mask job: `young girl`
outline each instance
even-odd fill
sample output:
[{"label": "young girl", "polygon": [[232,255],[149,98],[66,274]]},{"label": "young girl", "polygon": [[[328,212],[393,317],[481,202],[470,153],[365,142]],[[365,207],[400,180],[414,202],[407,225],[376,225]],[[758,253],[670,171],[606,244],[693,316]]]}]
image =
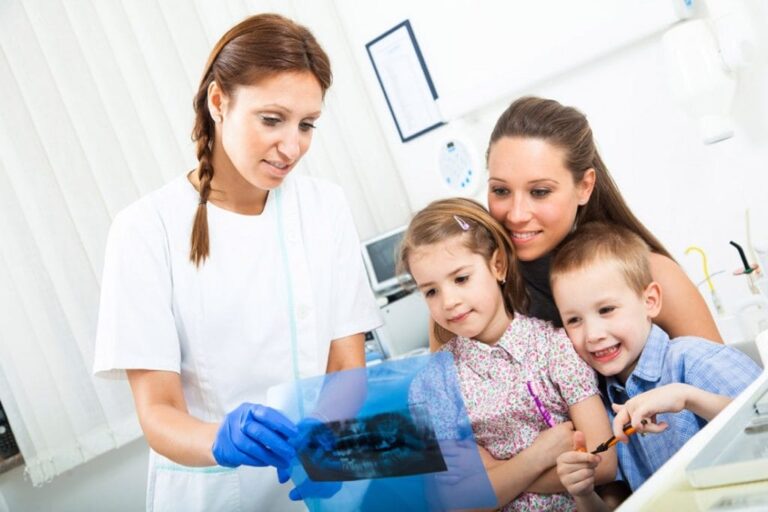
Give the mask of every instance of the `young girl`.
[{"label": "young girl", "polygon": [[[611,436],[610,424],[598,394],[594,371],[578,357],[563,330],[554,328],[551,323],[522,315],[527,305],[524,285],[517,270],[511,243],[505,231],[479,203],[468,199],[455,198],[434,202],[418,213],[411,222],[401,245],[400,265],[412,275],[430,310],[437,339],[445,339],[445,331],[456,334],[438,349],[450,352],[454,357],[463,398],[492,485],[503,510],[574,510],[574,502],[559,482],[555,469],[557,455],[572,448],[572,428],[585,432],[588,446],[595,446]],[[598,484],[612,481],[616,470],[616,457],[612,453],[603,458],[595,477]]]}]

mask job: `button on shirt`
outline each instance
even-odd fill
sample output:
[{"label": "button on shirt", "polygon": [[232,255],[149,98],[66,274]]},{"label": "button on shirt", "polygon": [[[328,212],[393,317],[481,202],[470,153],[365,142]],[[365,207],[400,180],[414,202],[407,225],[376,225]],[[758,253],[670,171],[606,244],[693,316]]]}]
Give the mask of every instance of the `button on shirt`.
[{"label": "button on shirt", "polygon": [[[686,383],[715,394],[735,397],[749,385],[761,372],[756,363],[743,353],[733,348],[697,337],[681,337],[673,340],[658,326],[654,325],[634,370],[623,386],[615,377],[606,378],[606,407],[612,421],[615,416],[609,403],[622,404],[641,393],[672,383]],[[666,413],[657,415],[657,422],[665,421],[670,426],[663,432],[644,436],[636,435],[629,438],[629,444],[620,443],[616,445],[620,471],[633,490],[639,487],[708,422],[687,409],[678,413]]]},{"label": "button on shirt", "polygon": [[[563,329],[554,328],[551,323],[517,314],[497,344],[489,345],[463,337],[454,338],[439,349],[453,354],[459,379],[459,383],[476,441],[498,459],[509,459],[532,445],[537,436],[548,428],[527,388],[527,382],[531,381],[536,393],[557,424],[568,420],[568,407],[598,393],[595,373],[575,352]],[[574,501],[565,493],[544,495],[531,493],[523,493],[502,508],[503,511],[574,510]]]}]

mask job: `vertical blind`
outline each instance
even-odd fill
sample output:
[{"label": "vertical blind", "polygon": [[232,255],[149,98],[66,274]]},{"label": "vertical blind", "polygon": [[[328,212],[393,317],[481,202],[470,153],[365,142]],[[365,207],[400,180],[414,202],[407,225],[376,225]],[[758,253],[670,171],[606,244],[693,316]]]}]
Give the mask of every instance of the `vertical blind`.
[{"label": "vertical blind", "polygon": [[208,0],[0,0],[0,284],[0,394],[33,484],[39,484],[106,451],[140,436],[127,381],[95,379],[91,371],[105,237],[114,214],[134,200],[195,166],[191,137],[193,93],[211,47],[228,28],[249,14],[278,11],[310,27],[331,57],[335,78],[311,148],[299,171],[327,178],[342,185],[352,207],[360,236],[364,238],[405,222],[411,211],[361,80],[332,1],[259,2]]}]

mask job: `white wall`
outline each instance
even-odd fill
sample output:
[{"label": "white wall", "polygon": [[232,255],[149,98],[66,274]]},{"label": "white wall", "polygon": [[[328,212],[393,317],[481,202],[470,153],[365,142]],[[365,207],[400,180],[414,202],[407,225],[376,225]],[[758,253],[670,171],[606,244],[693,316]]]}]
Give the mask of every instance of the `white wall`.
[{"label": "white wall", "polygon": [[[688,245],[698,245],[708,253],[710,272],[728,271],[713,278],[727,309],[749,295],[744,277],[729,274],[741,265],[736,251],[727,243],[732,239],[746,247],[745,209],[750,208],[753,240],[768,239],[768,51],[765,36],[768,25],[768,7],[758,0],[744,2],[759,36],[757,61],[741,75],[733,110],[736,123],[736,137],[713,145],[703,145],[698,134],[696,122],[675,103],[664,68],[661,37],[667,26],[659,25],[656,32],[626,46],[612,46],[609,52],[574,68],[547,77],[546,69],[535,69],[529,83],[468,113],[440,128],[404,144],[400,142],[364,48],[365,44],[404,19],[411,19],[416,37],[430,66],[440,70],[446,57],[434,40],[453,37],[475,50],[478,61],[487,62],[471,31],[482,31],[489,27],[467,23],[468,33],[435,35],[435,30],[456,28],[452,17],[435,11],[431,17],[425,16],[425,9],[403,0],[393,0],[369,16],[351,0],[336,0],[359,64],[368,77],[366,83],[406,187],[414,207],[419,208],[435,198],[456,194],[442,185],[436,166],[436,149],[439,141],[451,133],[462,133],[482,159],[495,120],[511,101],[524,94],[546,96],[577,107],[588,115],[601,153],[633,211],[663,242],[696,283],[703,279],[700,256],[683,254]],[[517,2],[519,16],[537,27],[550,22],[538,9],[528,9],[525,2]],[[432,72],[438,94],[450,94],[455,86],[438,82],[441,72]],[[512,56],[537,49],[523,44],[511,44],[505,50]],[[506,63],[500,56],[486,70],[487,76],[497,76]],[[480,6],[491,16],[495,9],[502,18],[509,8],[487,3]],[[553,72],[562,67],[562,57],[554,56]],[[571,19],[572,31],[583,25],[579,19]],[[584,10],[584,19],[601,14]],[[466,72],[483,73],[471,65]],[[523,76],[529,71],[524,65],[518,71]],[[498,57],[499,48],[488,49]],[[700,287],[709,301],[706,286]],[[433,24],[419,31],[427,21]],[[477,17],[468,15],[469,23]]]},{"label": "white wall", "polygon": [[[735,269],[740,263],[727,240],[745,241],[744,208],[751,208],[753,236],[768,239],[768,70],[765,56],[742,76],[734,108],[737,132],[735,138],[707,147],[700,142],[694,122],[673,102],[661,64],[660,35],[654,35],[567,72],[522,87],[507,98],[497,99],[435,131],[404,145],[400,142],[363,48],[368,41],[409,16],[408,1],[387,2],[387,16],[370,16],[356,1],[333,0],[346,29],[346,36],[365,82],[366,92],[377,114],[387,147],[393,156],[412,207],[419,208],[432,199],[449,194],[438,179],[434,155],[438,141],[450,132],[460,132],[472,143],[478,155],[483,155],[494,120],[514,97],[528,93],[552,97],[581,109],[589,116],[602,154],[633,210],[657,234],[695,281],[701,278],[700,261],[682,253],[689,244],[699,245],[709,253],[711,271]],[[146,444],[140,439],[63,475],[38,489],[25,482],[21,468],[0,476],[0,490],[11,510],[143,510],[146,479]],[[714,280],[727,304],[732,304],[747,291],[742,280],[722,274]],[[747,1],[760,32],[767,33],[768,8],[759,0]],[[380,197],[382,204],[404,198]],[[472,33],[460,35],[470,45]],[[442,23],[438,12],[431,22]],[[525,48],[509,48],[510,52],[522,52]]]},{"label": "white wall", "polygon": [[[24,476],[22,466],[0,475],[0,498],[4,498],[10,512],[24,512],[28,511],[47,512],[77,512],[103,510],[118,512],[133,512],[145,509],[145,494],[147,478],[148,447],[143,437],[116,450],[111,451],[57,477],[52,481],[40,487],[34,487]],[[0,511],[2,511],[2,501],[0,501]]]}]

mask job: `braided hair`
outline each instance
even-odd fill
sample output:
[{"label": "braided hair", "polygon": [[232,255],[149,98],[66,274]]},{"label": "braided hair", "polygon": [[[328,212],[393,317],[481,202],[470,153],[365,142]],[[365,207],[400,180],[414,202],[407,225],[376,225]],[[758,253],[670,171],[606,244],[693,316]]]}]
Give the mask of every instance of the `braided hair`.
[{"label": "braided hair", "polygon": [[192,139],[196,144],[197,167],[195,171],[199,182],[199,200],[191,237],[190,260],[198,267],[208,258],[210,249],[206,206],[211,192],[211,184],[214,174],[212,161],[215,133],[215,124],[208,107],[208,91],[214,81],[225,95],[232,95],[237,86],[251,85],[282,72],[311,72],[318,81],[323,93],[331,86],[332,77],[329,59],[310,31],[305,27],[277,14],[260,14],[245,19],[225,33],[212,50],[193,101],[195,116]]}]

